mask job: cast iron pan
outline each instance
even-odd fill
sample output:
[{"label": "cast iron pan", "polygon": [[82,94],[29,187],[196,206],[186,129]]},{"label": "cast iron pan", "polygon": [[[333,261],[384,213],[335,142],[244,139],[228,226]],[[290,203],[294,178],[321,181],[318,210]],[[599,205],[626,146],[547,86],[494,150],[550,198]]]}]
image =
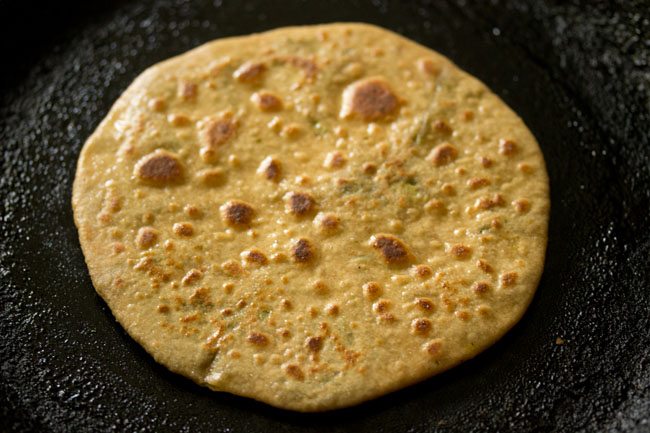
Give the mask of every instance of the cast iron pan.
[{"label": "cast iron pan", "polygon": [[[648,217],[650,206],[650,15],[647,1],[565,3],[550,1],[436,2],[332,1],[210,1],[56,2],[0,1],[1,76],[0,137],[2,148],[0,267],[0,379],[1,426],[4,431],[75,432],[127,431],[286,432],[313,431],[429,432],[516,431],[650,431],[650,241]],[[367,21],[385,26],[442,52],[485,82],[521,115],[541,143],[551,180],[552,209],[546,266],[539,290],[526,316],[502,341],[470,362],[423,383],[357,407],[324,414],[295,414],[238,397],[210,392],[162,368],[125,334],[91,286],[72,219],[70,197],[77,156],[83,143],[122,91],[145,67],[211,39],[287,25],[337,21]]]}]

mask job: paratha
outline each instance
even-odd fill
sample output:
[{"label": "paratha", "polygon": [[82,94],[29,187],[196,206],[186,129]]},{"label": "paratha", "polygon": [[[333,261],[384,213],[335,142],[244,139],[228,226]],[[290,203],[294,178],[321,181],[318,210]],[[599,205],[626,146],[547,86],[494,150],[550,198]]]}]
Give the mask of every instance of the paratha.
[{"label": "paratha", "polygon": [[387,30],[364,24],[334,24],[279,29],[264,33],[215,41],[148,68],[129,86],[84,145],[78,163],[73,194],[74,217],[93,284],[126,331],[160,363],[202,385],[297,411],[322,411],[356,404],[428,378],[472,357],[494,343],[521,318],[533,296],[543,269],[550,201],[545,163],[537,142],[522,120],[483,84],[439,54]]}]

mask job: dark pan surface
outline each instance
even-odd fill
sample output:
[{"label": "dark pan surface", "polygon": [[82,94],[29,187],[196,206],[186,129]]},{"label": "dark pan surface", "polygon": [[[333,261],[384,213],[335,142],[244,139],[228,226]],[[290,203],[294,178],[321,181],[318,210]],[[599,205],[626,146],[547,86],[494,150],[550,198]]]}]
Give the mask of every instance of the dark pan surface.
[{"label": "dark pan surface", "polygon": [[[227,431],[231,432],[358,431],[380,432],[565,431],[650,431],[650,217],[650,4],[641,1],[568,3],[551,1],[436,2],[332,1],[220,1],[49,2],[45,9],[37,3],[0,0],[1,85],[0,98],[0,142],[2,146],[0,261],[0,430],[55,432],[142,431]],[[484,81],[522,116],[538,139],[546,157],[552,190],[552,210],[547,262],[541,285],[527,315],[504,339],[479,357],[441,376],[361,406],[327,414],[303,415],[277,410],[249,400],[207,391],[157,365],[116,323],[104,302],[95,294],[84,263],[70,209],[70,194],[77,156],[84,141],[132,79],[147,66],[215,38],[284,26],[337,20],[370,22],[386,26],[441,52]]]}]

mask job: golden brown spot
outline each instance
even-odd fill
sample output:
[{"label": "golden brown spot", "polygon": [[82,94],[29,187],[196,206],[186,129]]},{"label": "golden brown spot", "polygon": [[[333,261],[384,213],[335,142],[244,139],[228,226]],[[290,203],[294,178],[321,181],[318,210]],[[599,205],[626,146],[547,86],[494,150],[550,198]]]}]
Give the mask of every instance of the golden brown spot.
[{"label": "golden brown spot", "polygon": [[239,262],[235,260],[231,259],[222,263],[221,266],[222,270],[228,275],[233,276],[238,276],[242,274],[243,274],[243,270]]},{"label": "golden brown spot", "polygon": [[192,224],[188,222],[181,222],[177,223],[174,223],[172,228],[174,233],[180,236],[190,236],[194,233],[194,229]]},{"label": "golden brown spot", "polygon": [[515,284],[519,275],[515,272],[509,272],[501,275],[500,278],[501,284],[504,286],[511,286]]},{"label": "golden brown spot", "polygon": [[308,81],[312,81],[315,77],[318,71],[318,67],[315,62],[309,59],[304,58],[295,56],[289,56],[286,60],[292,65],[303,70],[305,77]]},{"label": "golden brown spot", "polygon": [[300,125],[296,123],[291,123],[282,128],[281,135],[284,137],[292,140],[297,138],[301,135],[303,131],[303,127]]},{"label": "golden brown spot", "polygon": [[378,297],[382,294],[382,289],[380,284],[373,281],[365,283],[362,287],[363,293],[366,298],[370,300],[376,299]]},{"label": "golden brown spot", "polygon": [[488,210],[494,207],[499,206],[503,206],[505,202],[502,196],[498,193],[490,197],[484,197],[477,199],[475,203],[475,207],[482,210]]},{"label": "golden brown spot", "polygon": [[191,270],[187,272],[185,276],[182,279],[182,284],[185,285],[190,285],[202,278],[203,274],[199,269],[191,269]]},{"label": "golden brown spot", "polygon": [[282,299],[280,302],[281,307],[286,310],[291,310],[293,305],[291,301],[287,299]]},{"label": "golden brown spot", "polygon": [[183,114],[177,113],[172,113],[167,116],[167,119],[170,124],[175,127],[182,127],[187,126],[191,123],[191,119],[187,116]]},{"label": "golden brown spot", "polygon": [[310,59],[296,56],[277,56],[273,58],[273,61],[278,63],[283,64],[287,63],[297,68],[302,69],[306,82],[312,82],[318,72],[318,67],[316,63]]},{"label": "golden brown spot", "polygon": [[303,174],[295,177],[295,183],[296,183],[303,186],[308,185],[312,183],[312,179],[310,176]]},{"label": "golden brown spot", "polygon": [[431,152],[427,158],[429,160],[436,166],[442,166],[446,165],[450,163],[456,159],[458,155],[458,151],[455,147],[448,143],[444,143],[435,147]]},{"label": "golden brown spot", "polygon": [[412,268],[412,271],[415,276],[419,278],[424,279],[429,278],[432,274],[432,270],[430,266],[421,264],[422,265],[417,265]]},{"label": "golden brown spot", "polygon": [[199,153],[202,160],[207,163],[213,163],[217,160],[218,156],[218,152],[216,148],[205,146],[201,146]]},{"label": "golden brown spot", "polygon": [[424,58],[417,61],[417,66],[419,70],[423,73],[432,77],[436,77],[441,73],[441,68],[439,64],[431,59]]},{"label": "golden brown spot", "polygon": [[200,313],[196,312],[187,315],[183,317],[179,318],[179,321],[183,323],[188,323],[197,321],[200,317]]},{"label": "golden brown spot", "polygon": [[149,183],[161,185],[180,181],[183,176],[183,171],[182,166],[176,155],[164,150],[159,149],[140,159],[136,164],[134,170],[134,175],[141,180]]},{"label": "golden brown spot", "polygon": [[381,299],[379,300],[373,304],[372,308],[375,313],[379,314],[388,312],[392,305],[391,301],[386,299]]},{"label": "golden brown spot", "polygon": [[529,201],[526,199],[517,199],[512,202],[512,204],[515,209],[518,213],[525,213],[529,211],[531,206]]},{"label": "golden brown spot", "polygon": [[287,256],[283,253],[279,252],[281,253],[276,253],[272,254],[270,258],[272,262],[277,263],[285,263],[287,260]]},{"label": "golden brown spot", "polygon": [[307,310],[311,318],[315,318],[319,313],[319,310],[314,306],[310,306]]},{"label": "golden brown spot", "polygon": [[242,299],[241,299],[234,305],[240,310],[247,306],[247,304],[246,300]]},{"label": "golden brown spot", "polygon": [[249,264],[264,265],[268,263],[268,260],[265,254],[260,251],[256,249],[252,249],[242,252],[241,255],[242,259],[249,263]]},{"label": "golden brown spot", "polygon": [[346,160],[342,153],[337,151],[329,152],[326,156],[323,165],[325,168],[332,169],[336,169],[340,168],[344,166],[346,162]]},{"label": "golden brown spot", "polygon": [[402,241],[393,235],[385,234],[379,234],[371,236],[370,243],[374,249],[378,250],[386,262],[390,264],[405,264],[409,259],[410,255],[406,246]]},{"label": "golden brown spot", "polygon": [[148,271],[152,268],[153,264],[153,259],[150,257],[142,257],[133,267],[134,270],[143,271]]},{"label": "golden brown spot", "polygon": [[484,156],[481,156],[477,158],[482,166],[482,167],[487,168],[491,167],[493,164],[493,160],[489,158]]},{"label": "golden brown spot", "polygon": [[415,302],[416,305],[423,311],[428,312],[432,312],[434,308],[434,304],[433,303],[430,299],[426,298],[417,298]]},{"label": "golden brown spot", "polygon": [[168,313],[170,310],[169,306],[167,305],[161,304],[157,306],[157,311],[162,314]]},{"label": "golden brown spot", "polygon": [[390,313],[382,313],[377,316],[377,321],[380,323],[392,323],[396,321],[397,320],[394,314]]},{"label": "golden brown spot", "polygon": [[295,242],[291,250],[294,261],[300,263],[306,263],[312,260],[315,254],[313,246],[309,240],[302,238]]},{"label": "golden brown spot", "polygon": [[329,292],[329,288],[327,284],[323,281],[319,280],[315,282],[314,281],[313,288],[316,294],[320,295],[324,295],[328,293]]},{"label": "golden brown spot", "polygon": [[475,113],[474,112],[470,110],[467,110],[463,112],[462,116],[464,121],[470,121],[474,119],[475,115]]},{"label": "golden brown spot", "polygon": [[456,307],[456,302],[454,301],[446,295],[442,294],[440,297],[441,301],[445,307],[445,308],[447,312],[451,312],[455,311]]},{"label": "golden brown spot", "polygon": [[455,312],[455,316],[459,318],[459,319],[463,321],[467,321],[471,318],[471,314],[468,312],[464,310],[459,311]]},{"label": "golden brown spot", "polygon": [[233,310],[230,308],[225,308],[220,311],[220,312],[222,316],[227,317],[231,316],[233,314]]},{"label": "golden brown spot", "polygon": [[180,205],[178,203],[171,201],[173,202],[168,203],[168,210],[171,212],[176,213],[180,209]]},{"label": "golden brown spot", "polygon": [[473,290],[476,294],[481,295],[482,295],[488,292],[490,288],[490,285],[486,282],[478,282],[473,285]]},{"label": "golden brown spot", "polygon": [[432,126],[433,130],[440,134],[445,135],[450,135],[453,131],[452,127],[445,121],[443,120],[437,120],[433,122]]},{"label": "golden brown spot", "polygon": [[256,346],[265,346],[269,344],[269,339],[265,334],[256,332],[251,332],[247,337],[247,341],[252,344]]},{"label": "golden brown spot", "polygon": [[116,254],[123,252],[125,249],[125,245],[121,242],[117,242],[113,243],[113,252]]},{"label": "golden brown spot", "polygon": [[477,267],[486,273],[490,273],[493,272],[493,269],[491,265],[484,260],[480,259],[476,262]]},{"label": "golden brown spot", "polygon": [[377,171],[377,167],[375,164],[371,163],[364,163],[362,167],[362,170],[364,174],[369,175],[374,175]]},{"label": "golden brown spot", "polygon": [[328,233],[332,233],[338,230],[340,226],[340,218],[332,213],[325,213],[321,212],[316,215],[314,220],[314,224],[324,232]]},{"label": "golden brown spot", "polygon": [[308,337],[305,341],[305,347],[310,351],[315,353],[320,351],[322,349],[323,345],[323,337],[317,336],[319,337]]},{"label": "golden brown spot", "polygon": [[442,347],[442,340],[440,339],[433,339],[424,345],[423,348],[428,354],[434,357],[438,357],[441,353]]},{"label": "golden brown spot", "polygon": [[339,306],[335,304],[327,304],[324,309],[327,315],[333,316],[337,316],[339,314],[340,310]]},{"label": "golden brown spot", "polygon": [[429,212],[433,212],[444,213],[445,209],[445,207],[444,202],[438,199],[432,199],[430,200],[424,204],[424,209]]},{"label": "golden brown spot", "polygon": [[258,175],[259,174],[268,180],[275,182],[279,181],[281,177],[281,164],[275,157],[267,156],[261,163],[257,171]]},{"label": "golden brown spot", "polygon": [[470,179],[467,182],[468,187],[472,189],[477,189],[490,184],[490,180],[488,178],[480,177],[474,177]]},{"label": "golden brown spot", "polygon": [[199,287],[190,295],[189,299],[190,303],[194,305],[199,304],[210,306],[214,305],[210,301],[210,293],[208,287]]},{"label": "golden brown spot", "polygon": [[432,328],[432,324],[430,320],[425,318],[415,318],[411,323],[411,332],[416,335],[420,335],[423,336],[428,334]]},{"label": "golden brown spot", "polygon": [[151,110],[156,112],[160,112],[164,111],[167,106],[166,101],[162,98],[153,98],[148,102],[148,106]]},{"label": "golden brown spot", "polygon": [[295,379],[300,381],[304,380],[305,377],[303,372],[301,368],[297,365],[293,364],[286,364],[283,368],[287,374]]},{"label": "golden brown spot", "polygon": [[199,218],[202,214],[201,210],[195,206],[189,204],[185,206],[184,207],[183,211],[184,210],[185,214],[191,218],[195,219]]},{"label": "golden brown spot", "polygon": [[233,118],[232,113],[226,112],[218,116],[209,118],[201,123],[199,127],[199,140],[201,145],[200,154],[202,159],[206,162],[210,163],[215,161],[218,154],[218,149],[235,135],[238,128],[238,124],[237,120]]},{"label": "golden brown spot", "polygon": [[499,153],[506,156],[510,156],[516,153],[518,149],[518,148],[515,142],[511,140],[505,139],[500,139],[499,142]]},{"label": "golden brown spot", "polygon": [[212,187],[213,186],[217,186],[223,184],[225,180],[225,175],[224,171],[220,168],[212,168],[208,169],[205,169],[198,172],[197,175],[198,178],[203,185]]},{"label": "golden brown spot", "polygon": [[276,95],[268,91],[261,91],[255,93],[251,96],[251,100],[261,111],[268,112],[276,112],[282,110],[283,106],[282,100]]},{"label": "golden brown spot", "polygon": [[534,169],[530,164],[523,162],[517,165],[518,170],[522,172],[523,173],[527,173],[525,174],[531,173],[535,170]]},{"label": "golden brown spot", "polygon": [[242,201],[235,200],[231,200],[221,205],[220,210],[222,219],[227,225],[235,227],[246,227],[250,226],[254,213],[252,206]]},{"label": "golden brown spot", "polygon": [[233,78],[240,82],[247,83],[251,83],[258,82],[262,77],[267,68],[264,63],[249,62],[244,63],[238,68],[233,72]]},{"label": "golden brown spot", "polygon": [[465,259],[469,257],[471,253],[471,248],[468,246],[460,244],[456,244],[451,247],[450,252],[455,258],[460,259]]},{"label": "golden brown spot", "polygon": [[146,249],[152,246],[157,242],[158,236],[158,231],[151,227],[141,227],[138,231],[136,238],[136,243],[140,249]]},{"label": "golden brown spot", "polygon": [[315,203],[314,199],[310,195],[306,193],[294,192],[288,192],[284,197],[287,212],[291,213],[297,216],[303,216],[308,214],[312,212],[315,208]]},{"label": "golden brown spot", "polygon": [[155,221],[155,217],[153,213],[149,212],[145,212],[142,216],[142,222],[145,224],[151,224]]},{"label": "golden brown spot", "polygon": [[180,81],[178,87],[178,95],[181,99],[186,100],[196,99],[198,89],[196,84],[192,82],[186,81]]},{"label": "golden brown spot", "polygon": [[358,352],[353,351],[349,350],[344,350],[343,354],[342,356],[347,366],[356,364],[357,361],[361,354]]},{"label": "golden brown spot", "polygon": [[441,192],[444,194],[448,196],[451,196],[455,194],[455,190],[454,186],[448,183],[446,183],[441,186]]},{"label": "golden brown spot", "polygon": [[357,117],[367,122],[383,120],[393,115],[398,109],[400,104],[399,100],[384,78],[374,77],[357,81],[347,86],[343,93],[342,100],[342,105],[340,113],[341,118]]}]

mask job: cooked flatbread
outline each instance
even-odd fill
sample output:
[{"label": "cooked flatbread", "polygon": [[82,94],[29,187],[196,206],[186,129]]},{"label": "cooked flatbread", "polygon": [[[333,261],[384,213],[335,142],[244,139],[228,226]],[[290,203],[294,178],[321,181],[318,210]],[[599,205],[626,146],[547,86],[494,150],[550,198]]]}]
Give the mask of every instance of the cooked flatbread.
[{"label": "cooked flatbread", "polygon": [[74,216],[93,284],[127,332],[164,366],[212,389],[254,398],[274,406],[301,411],[321,411],[353,405],[435,375],[474,356],[496,341],[521,318],[535,292],[543,268],[549,208],[548,180],[541,150],[523,121],[484,85],[437,53],[386,30],[363,24],[335,24],[281,29],[255,35],[217,40],[149,68],[125,91],[84,146],[79,159],[73,194]]}]

